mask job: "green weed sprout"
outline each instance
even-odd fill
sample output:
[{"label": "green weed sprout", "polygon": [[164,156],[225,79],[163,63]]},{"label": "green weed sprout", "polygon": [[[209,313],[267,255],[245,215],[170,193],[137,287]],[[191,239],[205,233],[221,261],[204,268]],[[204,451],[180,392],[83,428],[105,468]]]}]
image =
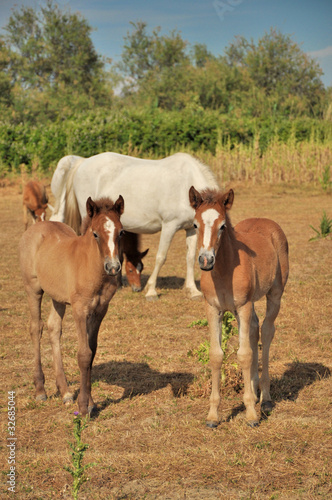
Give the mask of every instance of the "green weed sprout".
[{"label": "green weed sprout", "polygon": [[324,169],[324,171],[322,177],[319,178],[319,181],[323,189],[323,190],[327,191],[332,186],[332,182],[330,179],[330,166],[327,165]]},{"label": "green weed sprout", "polygon": [[90,467],[91,467],[97,464],[93,463],[89,464],[83,466],[82,463],[85,453],[89,447],[89,445],[82,442],[81,437],[83,430],[85,430],[88,424],[88,417],[85,418],[83,422],[78,412],[74,412],[75,416],[73,420],[74,424],[74,433],[75,443],[69,443],[71,450],[72,467],[64,466],[65,470],[71,474],[73,478],[73,484],[72,488],[74,500],[78,500],[78,493],[80,489],[84,482],[88,480],[85,475],[85,471]]},{"label": "green weed sprout", "polygon": [[[222,337],[221,346],[224,353],[224,363],[226,363],[229,357],[234,353],[234,349],[229,351],[228,347],[228,343],[231,337],[238,334],[238,328],[232,325],[235,319],[233,314],[229,312],[225,312],[223,317],[222,328]],[[201,364],[205,365],[209,362],[209,358],[210,342],[205,340],[197,349],[188,352],[188,356],[195,356]],[[193,321],[188,327],[201,326],[207,326],[207,320],[197,320],[199,321]],[[221,377],[224,382],[226,375],[223,363]]]},{"label": "green weed sprout", "polygon": [[312,237],[309,241],[317,240],[318,239],[327,237],[327,236],[332,234],[332,219],[328,218],[325,211],[324,211],[320,222],[320,226],[319,230],[315,228],[311,225],[309,226],[316,232],[316,236]]}]

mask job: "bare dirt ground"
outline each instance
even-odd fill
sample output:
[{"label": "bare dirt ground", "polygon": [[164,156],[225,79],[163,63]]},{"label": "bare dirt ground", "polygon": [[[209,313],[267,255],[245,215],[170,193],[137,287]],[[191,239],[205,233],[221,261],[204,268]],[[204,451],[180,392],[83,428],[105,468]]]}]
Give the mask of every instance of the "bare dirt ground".
[{"label": "bare dirt ground", "polygon": [[[147,302],[143,293],[135,294],[127,287],[120,289],[110,304],[109,311],[100,329],[98,349],[93,368],[93,395],[98,410],[82,434],[83,441],[89,445],[82,463],[94,465],[85,472],[90,479],[80,489],[79,499],[301,499],[332,498],[331,481],[331,411],[332,239],[308,241],[315,234],[309,226],[318,227],[324,209],[332,218],[332,198],[318,189],[283,186],[255,186],[236,184],[235,200],[231,215],[233,224],[246,217],[261,216],[274,219],[283,227],[290,244],[290,274],[277,323],[276,335],[271,348],[270,372],[272,380],[271,391],[275,404],[272,414],[253,429],[246,425],[243,408],[241,374],[229,363],[236,362],[236,355],[230,357],[220,410],[221,423],[215,431],[205,428],[209,393],[209,372],[192,353],[208,338],[208,326],[188,326],[205,318],[204,301],[190,301],[183,288],[185,273],[185,236],[183,231],[176,235],[158,281],[159,301]],[[28,331],[29,317],[27,303],[20,276],[17,255],[18,242],[23,230],[21,191],[18,185],[4,185],[0,190],[0,246],[1,402],[1,498],[37,499],[72,498],[72,476],[63,468],[71,464],[69,442],[73,442],[73,413],[78,406],[65,407],[56,392],[51,353],[46,328],[42,341],[42,355],[48,401],[37,404],[34,399],[32,347]],[[79,374],[76,357],[76,335],[69,307],[62,341],[64,363],[67,377],[76,395],[79,388]],[[7,445],[8,391],[15,391],[15,494],[8,491],[9,451]],[[142,249],[149,247],[143,278],[144,284],[153,268],[159,235],[143,236]],[[44,298],[43,317],[47,318],[49,299]],[[263,301],[258,304],[259,318],[263,319],[264,305]],[[197,266],[196,276],[199,281],[200,273]]]}]

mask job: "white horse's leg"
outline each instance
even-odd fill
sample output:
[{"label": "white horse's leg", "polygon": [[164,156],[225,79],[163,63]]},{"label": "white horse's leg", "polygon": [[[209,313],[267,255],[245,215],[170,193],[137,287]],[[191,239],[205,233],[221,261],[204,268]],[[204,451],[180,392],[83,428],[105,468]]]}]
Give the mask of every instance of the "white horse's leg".
[{"label": "white horse's leg", "polygon": [[202,297],[202,293],[198,290],[195,283],[194,272],[195,257],[196,253],[197,236],[195,228],[191,228],[186,230],[186,235],[187,257],[187,273],[186,277],[185,286],[189,292],[191,298],[195,298]]},{"label": "white horse's leg", "polygon": [[212,388],[210,398],[210,406],[207,418],[206,425],[212,428],[216,427],[219,423],[218,413],[218,409],[220,401],[220,390],[221,368],[224,354],[221,348],[221,322],[223,314],[220,314],[217,308],[210,306],[205,300],[206,312],[209,326],[210,336],[210,351],[209,355],[210,359],[210,366],[212,374]]},{"label": "white horse's leg", "polygon": [[146,296],[147,299],[157,299],[156,284],[157,278],[159,273],[162,266],[166,262],[167,253],[174,235],[176,231],[176,227],[174,225],[164,224],[162,226],[159,245],[156,257],[155,267],[146,285],[147,289]]},{"label": "white horse's leg", "polygon": [[252,309],[253,311],[252,303],[249,302],[242,307],[238,309],[239,331],[239,349],[237,353],[238,360],[242,370],[244,382],[244,394],[243,398],[246,409],[246,417],[250,426],[254,426],[258,425],[258,417],[255,408],[256,399],[252,389],[251,379],[252,371],[252,367],[254,360],[254,355],[252,347],[252,342],[250,338],[250,329],[252,318]]}]

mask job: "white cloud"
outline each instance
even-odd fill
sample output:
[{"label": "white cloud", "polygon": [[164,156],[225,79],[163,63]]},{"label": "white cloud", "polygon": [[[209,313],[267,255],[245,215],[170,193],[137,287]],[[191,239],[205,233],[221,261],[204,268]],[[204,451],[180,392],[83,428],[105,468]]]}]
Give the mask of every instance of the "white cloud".
[{"label": "white cloud", "polygon": [[323,58],[327,57],[332,56],[332,46],[328,46],[324,48],[319,50],[313,51],[308,52],[308,56],[309,55],[312,57]]}]

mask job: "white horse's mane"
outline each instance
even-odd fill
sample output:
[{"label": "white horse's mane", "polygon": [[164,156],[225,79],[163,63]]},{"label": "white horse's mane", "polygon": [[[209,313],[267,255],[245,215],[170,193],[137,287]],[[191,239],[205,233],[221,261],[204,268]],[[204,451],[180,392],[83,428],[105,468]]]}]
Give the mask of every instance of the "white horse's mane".
[{"label": "white horse's mane", "polygon": [[196,165],[200,170],[207,181],[209,188],[214,189],[220,189],[220,186],[219,186],[214,174],[213,173],[209,166],[204,163],[196,157],[189,155],[191,154],[179,152],[172,155],[175,156],[186,156],[190,161],[194,161]]}]

